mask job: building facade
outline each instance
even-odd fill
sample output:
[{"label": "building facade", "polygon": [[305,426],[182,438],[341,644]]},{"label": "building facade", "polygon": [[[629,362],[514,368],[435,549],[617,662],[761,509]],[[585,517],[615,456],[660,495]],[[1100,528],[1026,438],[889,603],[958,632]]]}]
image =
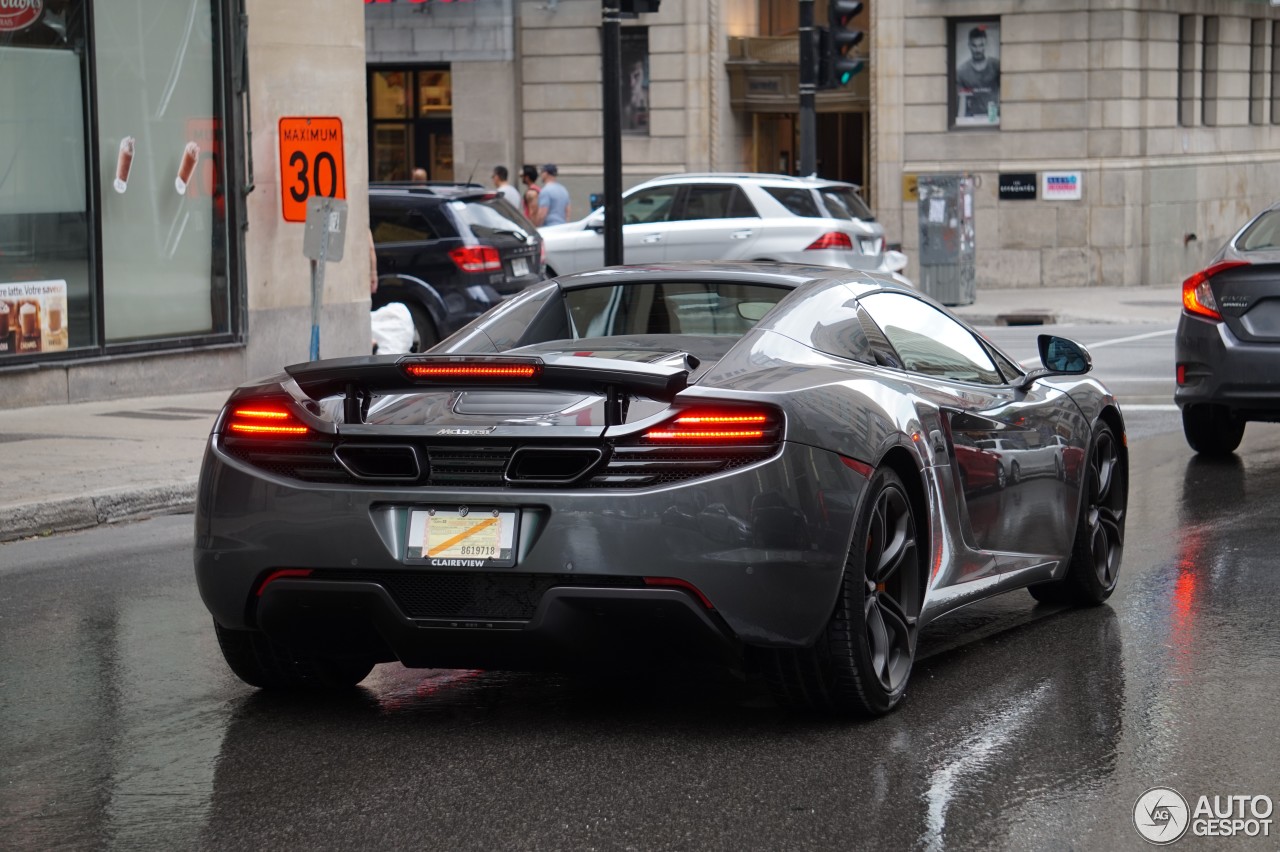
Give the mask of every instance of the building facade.
[{"label": "building facade", "polygon": [[888,234],[913,258],[918,250],[922,208],[914,192],[915,180],[923,175],[973,175],[977,287],[1014,287],[1169,284],[1197,270],[1249,216],[1280,198],[1280,10],[1249,0],[1094,0],[1046,4],[1018,0],[905,0],[872,4],[873,192]]},{"label": "building facade", "polygon": [[[12,0],[0,3],[0,394],[6,407],[228,387],[307,358],[310,342],[310,270],[302,251],[303,224],[283,220],[283,200],[298,180],[280,160],[279,122],[286,116],[324,116],[342,123],[345,180],[330,182],[324,191],[352,199],[348,230],[358,236],[367,228],[364,92],[356,84],[364,74],[363,9],[347,0],[194,0],[180,5],[134,0]],[[351,240],[345,261],[328,265],[321,343],[324,354],[348,354],[368,346],[368,241]]]}]

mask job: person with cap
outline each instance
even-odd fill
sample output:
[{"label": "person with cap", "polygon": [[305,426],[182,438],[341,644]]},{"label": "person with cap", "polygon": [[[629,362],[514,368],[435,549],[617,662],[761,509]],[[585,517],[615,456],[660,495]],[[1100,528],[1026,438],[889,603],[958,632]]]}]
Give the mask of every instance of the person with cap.
[{"label": "person with cap", "polygon": [[567,223],[570,214],[570,197],[568,192],[558,180],[558,167],[554,164],[544,164],[541,169],[542,189],[538,197],[537,217],[534,221],[538,227]]}]

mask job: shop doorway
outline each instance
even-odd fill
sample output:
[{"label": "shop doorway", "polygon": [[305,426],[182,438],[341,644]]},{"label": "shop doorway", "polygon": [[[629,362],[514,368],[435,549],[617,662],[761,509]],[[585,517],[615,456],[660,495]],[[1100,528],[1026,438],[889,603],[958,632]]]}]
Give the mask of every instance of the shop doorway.
[{"label": "shop doorway", "polygon": [[427,179],[435,181],[454,181],[451,71],[446,67],[379,67],[369,69],[368,81],[370,134],[371,144],[369,148],[371,181],[405,181],[413,179],[414,169],[421,168],[427,172]]}]

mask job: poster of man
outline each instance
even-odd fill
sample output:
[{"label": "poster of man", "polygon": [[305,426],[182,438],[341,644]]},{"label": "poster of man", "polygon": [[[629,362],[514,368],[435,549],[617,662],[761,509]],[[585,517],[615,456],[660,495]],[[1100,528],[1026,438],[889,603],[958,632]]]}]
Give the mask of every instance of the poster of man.
[{"label": "poster of man", "polygon": [[955,46],[955,101],[954,126],[998,126],[1000,122],[1000,29],[998,20],[978,21],[970,20],[955,23],[953,42]]},{"label": "poster of man", "polygon": [[621,129],[623,133],[645,135],[649,134],[649,57],[648,28],[630,27],[622,29],[621,40],[621,62],[622,66],[621,83],[621,102],[622,106]]}]

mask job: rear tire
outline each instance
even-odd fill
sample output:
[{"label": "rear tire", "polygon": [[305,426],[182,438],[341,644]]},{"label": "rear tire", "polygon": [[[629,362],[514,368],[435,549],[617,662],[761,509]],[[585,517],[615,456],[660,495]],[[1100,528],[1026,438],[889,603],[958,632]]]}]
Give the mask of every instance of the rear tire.
[{"label": "rear tire", "polygon": [[1227,456],[1234,452],[1242,440],[1246,422],[1235,418],[1225,406],[1215,404],[1187,405],[1182,411],[1182,421],[1185,438],[1192,449],[1203,455],[1217,457]]},{"label": "rear tire", "polygon": [[415,332],[411,352],[416,353],[424,352],[440,342],[440,338],[433,321],[425,308],[415,303],[403,302],[413,318]]},{"label": "rear tire", "polygon": [[916,512],[901,478],[885,467],[873,474],[855,530],[836,606],[827,627],[813,647],[801,649],[769,649],[763,653],[764,674],[778,702],[791,707],[878,716],[891,711],[904,696],[914,658],[923,592],[923,550],[917,539]]},{"label": "rear tire", "polygon": [[1100,421],[1095,430],[1082,487],[1082,500],[1071,557],[1065,576],[1060,580],[1029,586],[1028,591],[1038,602],[1055,604],[1098,605],[1105,601],[1115,589],[1121,564],[1127,500],[1128,471],[1124,453],[1110,426]]},{"label": "rear tire", "polygon": [[245,683],[262,689],[287,691],[308,690],[340,690],[352,688],[367,677],[375,664],[372,660],[360,657],[346,658],[328,658],[306,655],[272,640],[260,631],[243,631],[224,628],[215,622],[216,637],[227,665]]}]

